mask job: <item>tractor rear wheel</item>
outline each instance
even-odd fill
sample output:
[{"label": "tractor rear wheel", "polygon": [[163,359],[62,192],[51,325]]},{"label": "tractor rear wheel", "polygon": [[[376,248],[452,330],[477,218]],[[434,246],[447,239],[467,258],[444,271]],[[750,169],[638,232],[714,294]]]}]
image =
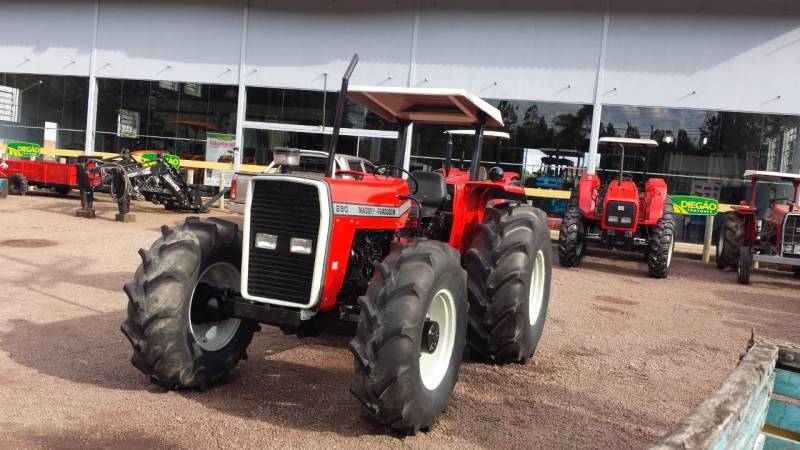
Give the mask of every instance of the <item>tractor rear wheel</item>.
[{"label": "tractor rear wheel", "polygon": [[721,270],[730,267],[738,267],[740,256],[740,248],[744,245],[745,225],[743,218],[739,215],[735,213],[726,213],[722,219],[716,250],[716,266]]},{"label": "tractor rear wheel", "polygon": [[67,196],[71,191],[71,187],[67,186],[61,186],[54,188],[54,191],[60,196]]},{"label": "tractor rear wheel", "polygon": [[470,302],[468,338],[467,343],[472,351],[484,359],[496,363],[525,362],[535,351],[543,331],[548,306],[552,264],[550,236],[546,223],[546,217],[536,208],[528,206],[508,206],[503,208],[487,208],[482,225],[478,226],[471,244],[464,257],[464,264],[469,276],[468,293]]},{"label": "tractor rear wheel", "polygon": [[673,203],[671,198],[667,195],[664,205],[664,209],[661,217],[653,229],[653,233],[647,255],[647,261],[650,276],[656,278],[667,278],[674,250],[674,232],[675,222],[673,210]]},{"label": "tractor rear wheel", "polygon": [[9,179],[9,192],[13,195],[20,195],[24,196],[28,191],[29,186],[27,178],[23,175],[19,173],[14,173]]},{"label": "tractor rear wheel", "polygon": [[252,322],[222,317],[218,301],[209,293],[221,289],[239,290],[242,237],[236,224],[214,218],[202,222],[196,218],[188,218],[185,223],[174,228],[162,227],[163,236],[154,243],[149,250],[139,250],[142,261],[132,281],[123,287],[129,299],[127,319],[120,328],[133,346],[133,365],[148,376],[152,382],[166,389],[201,388],[221,378],[235,366],[240,359],[246,359],[246,349],[259,325]]},{"label": "tractor rear wheel", "polygon": [[737,269],[737,281],[741,284],[745,284],[745,285],[750,283],[750,275],[753,263],[753,257],[750,248],[746,246],[740,247],[739,255],[739,259]]},{"label": "tractor rear wheel", "polygon": [[366,293],[358,299],[361,310],[356,335],[349,345],[355,361],[355,379],[350,391],[362,402],[363,416],[369,421],[403,435],[413,435],[419,430],[429,430],[437,418],[446,408],[457,380],[465,341],[467,317],[466,273],[461,266],[458,252],[442,241],[421,240],[404,246],[396,245],[391,252],[376,268]]},{"label": "tractor rear wheel", "polygon": [[584,218],[582,210],[576,207],[570,207],[563,216],[561,226],[559,232],[558,251],[559,263],[565,267],[577,267],[580,263],[585,252],[586,246],[584,231]]}]

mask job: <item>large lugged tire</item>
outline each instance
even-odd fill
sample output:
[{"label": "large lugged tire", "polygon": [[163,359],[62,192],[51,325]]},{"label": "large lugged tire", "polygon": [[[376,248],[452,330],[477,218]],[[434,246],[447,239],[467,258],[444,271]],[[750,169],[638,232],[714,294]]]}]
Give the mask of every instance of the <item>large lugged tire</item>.
[{"label": "large lugged tire", "polygon": [[794,267],[793,269],[794,277],[798,279],[800,279],[800,267]]},{"label": "large lugged tire", "polygon": [[534,353],[543,331],[549,299],[550,284],[552,268],[552,248],[549,231],[539,209],[527,206],[488,208],[482,224],[478,226],[464,260],[468,275],[468,291],[470,302],[469,326],[467,344],[478,356],[496,363],[525,362]]},{"label": "large lugged tire", "polygon": [[[467,316],[466,273],[461,266],[458,252],[443,242],[423,240],[401,247],[397,245],[376,269],[366,293],[358,299],[361,310],[356,336],[349,345],[355,360],[355,379],[350,391],[362,402],[363,414],[367,420],[400,434],[413,435],[419,430],[428,430],[446,407],[458,377],[465,341]],[[438,341],[431,352],[430,345],[437,333]]]},{"label": "large lugged tire", "polygon": [[736,268],[739,264],[740,248],[744,245],[745,229],[745,224],[743,219],[740,215],[733,213],[726,213],[722,219],[716,251],[716,264],[719,269],[724,269],[728,267]]},{"label": "large lugged tire", "polygon": [[739,256],[739,260],[737,266],[737,282],[745,285],[750,284],[750,276],[753,263],[753,257],[750,248],[746,246],[740,247]]},{"label": "large lugged tire", "polygon": [[650,276],[656,278],[667,278],[671,263],[674,247],[674,231],[675,223],[672,200],[668,195],[664,204],[664,209],[661,217],[654,227],[650,245],[647,254],[647,261]]},{"label": "large lugged tire", "polygon": [[214,218],[202,222],[195,218],[188,218],[185,223],[174,228],[162,227],[163,237],[157,240],[149,250],[139,250],[142,261],[132,281],[123,286],[129,299],[127,319],[120,328],[133,346],[132,364],[148,376],[152,382],[166,389],[201,388],[219,379],[232,369],[240,359],[246,359],[246,349],[259,325],[251,322],[235,319],[216,321],[196,319],[206,314],[208,310],[198,310],[199,301],[195,301],[206,284],[212,287],[238,289],[242,246],[242,237],[236,224]]},{"label": "large lugged tire", "polygon": [[584,218],[582,210],[576,207],[570,207],[563,216],[561,226],[559,232],[558,251],[559,263],[565,267],[577,267],[580,263],[585,252],[586,246],[584,231]]},{"label": "large lugged tire", "polygon": [[14,173],[9,179],[9,192],[13,195],[20,195],[24,196],[28,191],[29,186],[27,178],[23,175],[19,173]]}]

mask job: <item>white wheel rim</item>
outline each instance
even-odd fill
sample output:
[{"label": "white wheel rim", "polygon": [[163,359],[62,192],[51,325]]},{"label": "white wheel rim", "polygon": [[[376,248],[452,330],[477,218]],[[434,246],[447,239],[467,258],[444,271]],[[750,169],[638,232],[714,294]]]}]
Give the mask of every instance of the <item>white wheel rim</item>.
[{"label": "white wheel rim", "polygon": [[455,343],[456,325],[456,304],[452,293],[446,289],[442,289],[435,294],[426,316],[428,320],[437,322],[439,326],[439,338],[438,343],[433,353],[428,353],[420,350],[420,359],[419,363],[421,379],[425,387],[430,390],[436,389],[444,378],[448,370]]},{"label": "white wheel rim", "polygon": [[667,261],[667,268],[669,268],[670,267],[673,254],[674,250],[674,239],[671,235],[670,240],[670,244],[668,252]]},{"label": "white wheel rim", "polygon": [[722,254],[724,243],[724,239],[723,232],[724,231],[720,230],[718,240],[716,255],[718,259],[719,259]]},{"label": "white wheel rim", "polygon": [[529,302],[529,319],[530,325],[534,325],[538,320],[541,313],[541,309],[543,301],[545,288],[546,266],[545,256],[543,251],[539,250],[535,258],[530,281]]},{"label": "white wheel rim", "polygon": [[240,285],[240,272],[235,266],[226,262],[218,262],[208,267],[199,278],[193,289],[189,307],[189,317],[190,331],[195,341],[202,349],[210,352],[219,350],[227,345],[234,337],[241,323],[240,319],[229,319],[217,322],[203,323],[194,323],[191,319],[191,302],[194,298],[197,286],[202,282],[214,287],[239,291]]}]

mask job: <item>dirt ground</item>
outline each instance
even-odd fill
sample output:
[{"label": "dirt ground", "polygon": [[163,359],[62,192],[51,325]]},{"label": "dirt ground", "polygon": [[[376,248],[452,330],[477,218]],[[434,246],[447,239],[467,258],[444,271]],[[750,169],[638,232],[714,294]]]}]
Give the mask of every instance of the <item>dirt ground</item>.
[{"label": "dirt ground", "polygon": [[96,220],[74,218],[79,199],[35,195],[0,200],[0,448],[226,448],[301,447],[332,448],[434,447],[547,448],[644,448],[658,440],[674,423],[714,389],[734,367],[753,329],[761,337],[799,342],[800,282],[785,272],[755,271],[752,286],[738,286],[734,275],[690,259],[676,258],[669,280],[648,279],[642,258],[593,251],[581,268],[566,270],[554,265],[552,292],[544,335],[534,360],[526,365],[495,366],[465,361],[451,404],[432,432],[402,439],[380,433],[358,419],[358,401],[348,393],[353,361],[346,347],[348,337],[328,336],[299,340],[268,328],[256,336],[249,351],[250,359],[236,368],[225,382],[204,392],[164,392],[154,387],[130,364],[131,347],[118,329],[124,318],[127,300],[121,288],[140,263],[136,249],[149,246],[159,235],[159,225],[179,223],[185,216],[143,203],[135,204],[136,223],[114,223],[111,203],[99,202]]}]

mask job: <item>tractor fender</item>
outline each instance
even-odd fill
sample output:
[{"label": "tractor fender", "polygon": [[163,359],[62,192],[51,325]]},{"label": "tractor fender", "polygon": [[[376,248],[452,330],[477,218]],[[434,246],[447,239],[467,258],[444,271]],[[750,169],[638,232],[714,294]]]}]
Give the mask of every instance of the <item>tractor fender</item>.
[{"label": "tractor fender", "polygon": [[662,217],[668,193],[668,188],[664,179],[660,178],[651,178],[645,183],[644,208],[644,213],[643,222],[650,224],[654,224]]},{"label": "tractor fender", "polygon": [[597,195],[600,185],[600,178],[595,174],[586,174],[581,177],[577,187],[577,207],[582,210],[585,214],[593,212],[595,209],[595,203],[597,200]]}]

